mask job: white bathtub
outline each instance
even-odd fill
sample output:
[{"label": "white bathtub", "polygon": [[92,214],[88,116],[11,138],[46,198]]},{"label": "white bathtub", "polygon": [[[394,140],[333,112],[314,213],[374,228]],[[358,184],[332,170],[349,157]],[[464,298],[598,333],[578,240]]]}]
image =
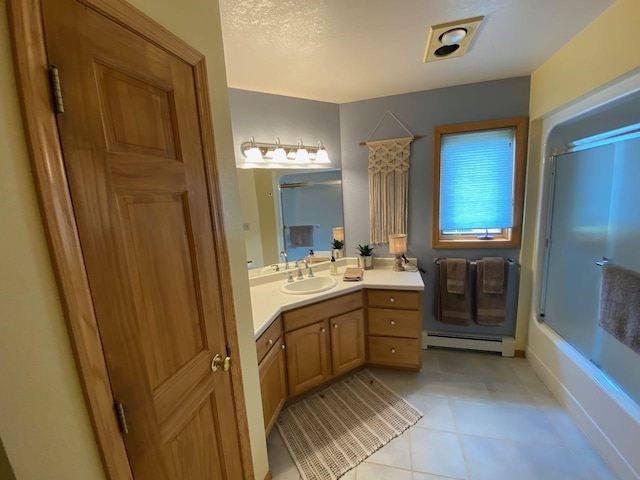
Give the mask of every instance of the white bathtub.
[{"label": "white bathtub", "polygon": [[609,382],[606,376],[575,349],[544,323],[540,323],[534,318],[529,321],[529,333],[526,356],[531,365],[599,451],[603,458],[621,479],[640,480],[640,407],[614,385]]}]

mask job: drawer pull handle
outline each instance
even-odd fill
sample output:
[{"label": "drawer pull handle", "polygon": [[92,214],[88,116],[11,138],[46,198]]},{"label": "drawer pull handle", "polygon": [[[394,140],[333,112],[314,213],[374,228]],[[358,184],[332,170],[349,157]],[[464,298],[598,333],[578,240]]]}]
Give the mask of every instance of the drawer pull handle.
[{"label": "drawer pull handle", "polygon": [[396,353],[396,349],[395,348],[391,348],[391,350],[390,350],[392,354],[395,354]]},{"label": "drawer pull handle", "polygon": [[390,302],[393,303],[395,302],[395,298],[394,297],[390,297]]},{"label": "drawer pull handle", "polygon": [[325,333],[326,331],[327,330],[323,327],[322,329],[321,327],[321,333]]},{"label": "drawer pull handle", "polygon": [[336,323],[334,323],[333,326],[334,329],[337,329],[338,328],[338,324]]},{"label": "drawer pull handle", "polygon": [[281,347],[282,350],[286,350],[284,349],[286,348],[284,344],[282,344]]},{"label": "drawer pull handle", "polygon": [[269,339],[267,343],[269,346],[272,346],[274,342],[273,341],[272,339]]},{"label": "drawer pull handle", "polygon": [[391,320],[390,323],[393,327],[396,323],[394,320]]}]

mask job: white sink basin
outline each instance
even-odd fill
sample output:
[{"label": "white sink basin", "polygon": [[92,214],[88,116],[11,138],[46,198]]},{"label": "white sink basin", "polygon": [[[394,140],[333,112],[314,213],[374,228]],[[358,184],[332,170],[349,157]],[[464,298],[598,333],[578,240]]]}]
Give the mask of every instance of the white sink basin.
[{"label": "white sink basin", "polygon": [[331,289],[337,284],[337,280],[333,277],[319,276],[318,277],[308,278],[301,280],[294,281],[293,283],[286,283],[280,287],[280,291],[287,294],[298,295],[317,293]]}]

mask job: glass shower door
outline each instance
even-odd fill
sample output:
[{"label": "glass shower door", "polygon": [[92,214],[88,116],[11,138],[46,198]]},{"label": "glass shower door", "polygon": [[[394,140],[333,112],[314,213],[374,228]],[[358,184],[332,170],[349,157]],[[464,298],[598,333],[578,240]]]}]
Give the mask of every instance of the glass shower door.
[{"label": "glass shower door", "polygon": [[545,322],[599,368],[636,402],[640,404],[640,356],[600,328],[598,324],[600,292],[601,268],[596,262],[606,258],[629,269],[640,270],[640,138],[561,155],[555,158],[553,199],[546,271],[546,286],[543,308]]}]

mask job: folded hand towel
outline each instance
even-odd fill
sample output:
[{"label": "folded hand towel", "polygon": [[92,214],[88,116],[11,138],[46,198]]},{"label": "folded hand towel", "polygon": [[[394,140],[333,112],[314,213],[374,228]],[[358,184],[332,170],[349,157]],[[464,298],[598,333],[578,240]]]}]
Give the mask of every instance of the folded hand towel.
[{"label": "folded hand towel", "polygon": [[484,274],[482,277],[478,276],[478,279],[482,279],[482,289],[484,293],[499,294],[503,293],[504,289],[505,269],[505,262],[503,257],[483,257],[484,270]]},{"label": "folded hand towel", "polygon": [[602,275],[599,324],[603,329],[625,345],[640,355],[640,273],[617,265],[605,264],[602,268]]},{"label": "folded hand towel", "polygon": [[446,287],[448,293],[464,294],[466,289],[467,267],[468,262],[466,259],[458,258],[448,258],[446,261]]},{"label": "folded hand towel", "polygon": [[[487,266],[486,259],[476,261],[476,286],[476,322],[480,325],[497,326],[505,324],[506,316],[507,290],[504,286],[499,293],[487,293],[479,284],[487,277],[486,270]],[[503,283],[505,286],[508,279],[508,263],[503,261],[500,267],[502,270]]]},{"label": "folded hand towel", "polygon": [[313,247],[313,225],[304,225],[302,226],[289,226],[289,242],[291,247]]},{"label": "folded hand towel", "polygon": [[[447,288],[447,265],[450,259],[440,260],[438,268],[439,275],[436,284],[436,319],[443,323],[458,325],[470,325],[472,320],[471,297],[470,288],[463,288],[467,285],[466,274],[464,279],[462,293],[450,293]],[[467,271],[465,259],[465,273]]]},{"label": "folded hand towel", "polygon": [[363,270],[362,268],[356,267],[347,267],[345,272],[343,276],[343,281],[358,281],[362,280]]}]

